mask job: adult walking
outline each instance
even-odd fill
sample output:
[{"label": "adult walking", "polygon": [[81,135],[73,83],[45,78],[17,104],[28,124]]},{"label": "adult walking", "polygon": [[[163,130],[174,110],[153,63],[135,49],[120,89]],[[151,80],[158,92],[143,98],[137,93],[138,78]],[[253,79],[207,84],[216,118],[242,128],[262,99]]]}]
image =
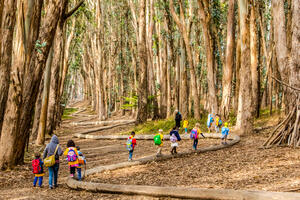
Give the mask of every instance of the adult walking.
[{"label": "adult walking", "polygon": [[[49,174],[49,188],[52,189],[58,187],[57,181],[59,168],[59,156],[60,156],[64,153],[59,145],[59,141],[57,136],[55,135],[53,135],[50,142],[46,147],[43,154],[43,158],[45,159],[45,158],[55,154],[55,163],[53,166],[49,167],[48,166]],[[53,184],[54,181],[54,186]]]},{"label": "adult walking", "polygon": [[182,117],[181,113],[177,110],[176,112],[175,119],[176,127],[180,128],[181,125],[180,124],[181,120],[182,122]]}]

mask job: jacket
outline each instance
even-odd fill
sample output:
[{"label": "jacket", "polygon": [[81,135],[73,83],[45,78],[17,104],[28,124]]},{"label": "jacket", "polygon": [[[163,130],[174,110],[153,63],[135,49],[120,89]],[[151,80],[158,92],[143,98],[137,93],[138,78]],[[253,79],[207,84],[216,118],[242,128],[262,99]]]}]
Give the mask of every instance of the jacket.
[{"label": "jacket", "polygon": [[181,138],[177,130],[173,130],[170,132],[170,136],[172,136],[172,134],[174,134],[179,142],[180,140],[181,142]]},{"label": "jacket", "polygon": [[[53,135],[49,144],[48,143],[45,149],[44,148],[43,158],[44,160],[47,156],[48,157],[54,154],[56,148],[59,143],[58,137],[55,135]],[[57,150],[57,152],[55,156],[56,163],[60,162],[59,161],[59,155],[60,157],[63,153],[61,147],[59,146]]]},{"label": "jacket", "polygon": [[77,149],[75,147],[71,147],[67,148],[64,152],[64,154],[66,157],[71,149],[74,150],[77,157],[77,159],[76,160],[72,162],[68,162],[68,165],[72,167],[76,166],[76,168],[79,164],[78,157],[79,155]]}]

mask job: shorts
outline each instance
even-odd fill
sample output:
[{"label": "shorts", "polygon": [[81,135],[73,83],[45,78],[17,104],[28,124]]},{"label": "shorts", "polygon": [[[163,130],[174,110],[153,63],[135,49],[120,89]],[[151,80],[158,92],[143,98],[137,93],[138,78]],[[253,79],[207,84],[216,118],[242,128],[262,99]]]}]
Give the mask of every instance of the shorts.
[{"label": "shorts", "polygon": [[171,143],[171,147],[178,147],[178,143],[176,141],[175,143]]}]

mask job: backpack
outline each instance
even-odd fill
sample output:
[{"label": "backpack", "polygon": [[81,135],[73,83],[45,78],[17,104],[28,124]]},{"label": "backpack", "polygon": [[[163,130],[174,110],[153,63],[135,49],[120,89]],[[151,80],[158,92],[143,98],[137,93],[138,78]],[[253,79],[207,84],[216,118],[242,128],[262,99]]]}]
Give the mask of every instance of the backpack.
[{"label": "backpack", "polygon": [[218,125],[218,126],[222,126],[222,120],[220,118]]},{"label": "backpack", "polygon": [[85,160],[84,156],[78,156],[78,161],[80,165],[84,165],[85,164]]},{"label": "backpack", "polygon": [[197,139],[197,132],[198,130],[194,128],[195,129],[192,129],[190,136],[191,139]]},{"label": "backpack", "polygon": [[73,162],[77,160],[77,156],[75,150],[73,149],[69,149],[67,156],[68,163],[69,162]]},{"label": "backpack", "polygon": [[33,174],[40,174],[42,171],[41,162],[40,164],[40,159],[34,159],[32,162],[32,168]]},{"label": "backpack", "polygon": [[162,143],[161,139],[160,134],[156,134],[154,137],[154,144],[156,145],[160,145]]},{"label": "backpack", "polygon": [[127,140],[126,145],[127,150],[129,151],[133,150],[132,138],[129,137]]},{"label": "backpack", "polygon": [[170,140],[173,144],[174,143],[177,141],[177,136],[176,138],[175,134],[173,134],[170,136]]}]

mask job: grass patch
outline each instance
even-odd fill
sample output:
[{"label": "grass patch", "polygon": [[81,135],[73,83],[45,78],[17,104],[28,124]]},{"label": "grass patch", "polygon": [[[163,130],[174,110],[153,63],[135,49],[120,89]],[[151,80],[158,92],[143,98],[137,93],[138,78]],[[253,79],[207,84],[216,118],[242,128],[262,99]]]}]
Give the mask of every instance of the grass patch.
[{"label": "grass patch", "polygon": [[74,118],[70,115],[78,111],[78,109],[76,108],[65,108],[64,111],[62,118],[62,120],[70,119]]},{"label": "grass patch", "polygon": [[[169,118],[169,119],[150,121],[149,121],[145,123],[135,126],[132,130],[121,133],[125,135],[132,133],[130,132],[135,131],[136,135],[140,134],[156,134],[160,128],[161,129],[162,129],[164,134],[169,134],[169,133],[175,125],[175,121],[173,118]],[[200,123],[200,127],[201,131],[205,132],[207,131],[206,122],[206,118],[201,118],[201,120],[197,120],[193,118],[189,118],[188,120],[189,124],[188,127],[188,131],[190,131],[194,127],[196,123]],[[181,127],[179,131],[180,133],[184,133],[184,129]],[[181,123],[182,126],[183,122],[183,120]]]}]

